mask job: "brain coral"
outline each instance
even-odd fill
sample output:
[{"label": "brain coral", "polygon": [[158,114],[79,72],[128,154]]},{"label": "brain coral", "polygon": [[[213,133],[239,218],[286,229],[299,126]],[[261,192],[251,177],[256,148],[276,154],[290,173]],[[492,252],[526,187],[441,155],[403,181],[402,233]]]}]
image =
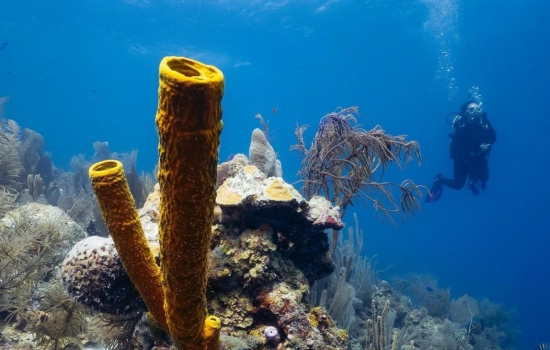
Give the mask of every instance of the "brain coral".
[{"label": "brain coral", "polygon": [[62,281],[67,291],[78,301],[98,311],[113,314],[128,314],[140,310],[144,310],[145,306],[137,291],[120,263],[113,241],[109,238],[104,238],[96,236],[92,236],[79,241],[67,255],[62,265]]}]

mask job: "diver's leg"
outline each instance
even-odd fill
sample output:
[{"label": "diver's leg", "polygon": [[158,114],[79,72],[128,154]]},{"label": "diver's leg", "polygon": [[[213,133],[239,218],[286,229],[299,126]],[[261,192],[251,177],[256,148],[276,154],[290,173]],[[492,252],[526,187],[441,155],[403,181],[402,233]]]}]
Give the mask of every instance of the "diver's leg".
[{"label": "diver's leg", "polygon": [[471,162],[470,160],[469,179],[471,181],[476,181],[487,182],[489,174],[487,160],[485,156],[479,157],[472,157]]},{"label": "diver's leg", "polygon": [[438,201],[441,197],[443,192],[444,185],[453,189],[460,190],[464,186],[467,177],[469,164],[466,160],[460,161],[455,160],[453,168],[454,175],[454,179],[446,179],[442,174],[438,174],[436,177],[428,195],[425,200],[427,203],[434,202]]},{"label": "diver's leg", "polygon": [[464,185],[466,181],[468,175],[469,163],[467,160],[455,160],[453,168],[454,179],[444,179],[443,184],[448,187],[456,190],[460,190]]},{"label": "diver's leg", "polygon": [[476,157],[472,159],[471,164],[469,175],[469,180],[468,189],[473,191],[472,192],[475,196],[479,195],[481,192],[485,190],[487,181],[489,176],[487,159],[484,155],[480,157]]}]

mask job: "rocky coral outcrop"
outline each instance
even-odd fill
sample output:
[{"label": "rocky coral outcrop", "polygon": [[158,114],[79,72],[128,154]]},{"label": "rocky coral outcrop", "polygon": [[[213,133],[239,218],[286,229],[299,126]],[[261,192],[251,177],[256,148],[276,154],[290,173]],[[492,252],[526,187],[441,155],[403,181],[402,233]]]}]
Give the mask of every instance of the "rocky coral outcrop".
[{"label": "rocky coral outcrop", "polygon": [[[345,349],[347,339],[331,322],[320,328],[318,324],[312,324],[307,299],[310,283],[329,274],[334,270],[325,229],[343,227],[338,211],[322,198],[315,198],[308,203],[295,189],[280,178],[266,176],[254,166],[244,165],[236,170],[231,177],[226,178],[218,190],[218,214],[213,226],[214,235],[211,247],[208,296],[209,313],[219,316],[222,322],[222,341],[239,339],[251,349],[261,349],[267,346],[289,349]],[[67,256],[63,264],[63,279],[67,290],[81,301],[94,308],[111,313],[124,313],[142,307],[142,302],[127,277],[123,278],[118,272],[123,270],[117,255],[109,239],[93,238],[79,243]],[[154,247],[158,236],[158,209],[159,197],[157,188],[140,211],[140,218],[148,239]],[[115,294],[122,289],[121,295],[106,297],[98,294]],[[118,284],[118,289],[104,288]]]},{"label": "rocky coral outcrop", "polygon": [[215,230],[215,239],[216,243],[211,255],[209,311],[219,316],[222,321],[222,334],[243,339],[253,348],[261,348],[268,345],[284,344],[285,349],[343,349],[347,339],[338,336],[339,332],[333,325],[322,330],[310,322],[309,307],[305,302],[309,291],[309,284],[304,274],[292,261],[279,251],[275,242],[276,236],[271,226],[266,223],[255,229],[247,229],[241,232],[226,228],[220,225]]},{"label": "rocky coral outcrop", "polygon": [[223,214],[222,221],[240,224],[244,226],[251,226],[266,222],[280,229],[293,227],[308,228],[315,228],[321,230],[332,228],[339,229],[343,227],[338,207],[334,207],[324,197],[314,196],[308,203],[293,186],[286,183],[279,177],[268,177],[259,169],[251,164],[243,167],[230,178],[229,178],[218,188],[216,202],[221,207]]},{"label": "rocky coral outcrop", "polygon": [[297,267],[301,269],[310,283],[331,273],[334,269],[328,248],[328,239],[324,229],[339,229],[344,226],[340,219],[338,208],[333,206],[323,197],[316,196],[308,202],[290,185],[285,183],[281,178],[267,177],[255,166],[245,166],[234,177],[227,179],[219,189],[216,201],[221,209],[221,224],[243,230],[249,228],[256,228],[263,224],[269,224],[276,234],[274,241],[279,252],[294,262]]}]

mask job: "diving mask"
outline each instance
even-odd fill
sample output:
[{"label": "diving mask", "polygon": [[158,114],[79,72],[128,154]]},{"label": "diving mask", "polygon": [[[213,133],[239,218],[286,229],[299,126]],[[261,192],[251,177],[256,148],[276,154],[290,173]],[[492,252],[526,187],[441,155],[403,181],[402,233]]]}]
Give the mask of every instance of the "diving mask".
[{"label": "diving mask", "polygon": [[466,111],[468,115],[473,115],[480,116],[482,113],[482,103],[478,104],[473,103],[468,106]]},{"label": "diving mask", "polygon": [[466,121],[469,123],[474,123],[480,120],[480,118],[482,114],[482,104],[480,103],[481,104],[472,103],[467,107],[466,112]]}]

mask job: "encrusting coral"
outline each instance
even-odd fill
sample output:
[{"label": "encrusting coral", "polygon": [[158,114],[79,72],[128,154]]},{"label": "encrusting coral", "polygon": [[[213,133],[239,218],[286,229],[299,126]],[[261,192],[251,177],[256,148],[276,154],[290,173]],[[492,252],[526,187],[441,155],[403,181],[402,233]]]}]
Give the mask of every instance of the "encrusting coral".
[{"label": "encrusting coral", "polygon": [[216,189],[220,187],[227,178],[233,177],[236,174],[245,166],[249,165],[249,161],[247,157],[243,154],[236,154],[233,158],[229,160],[218,165],[217,170],[217,178]]}]

